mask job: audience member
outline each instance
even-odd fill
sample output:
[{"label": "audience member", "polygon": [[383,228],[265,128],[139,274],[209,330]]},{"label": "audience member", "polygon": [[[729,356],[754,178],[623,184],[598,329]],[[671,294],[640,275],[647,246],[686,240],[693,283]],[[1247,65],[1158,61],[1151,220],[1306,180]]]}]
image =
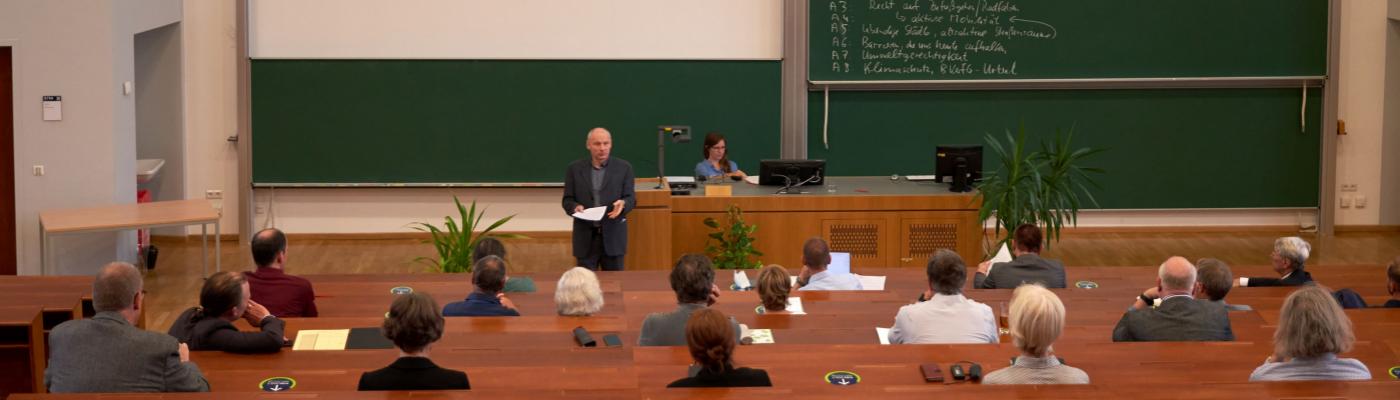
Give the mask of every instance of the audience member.
[{"label": "audience member", "polygon": [[558,314],[562,316],[588,316],[599,312],[604,305],[603,294],[596,273],[589,269],[581,267],[574,267],[565,272],[559,279],[554,296]]},{"label": "audience member", "polygon": [[1205,300],[1198,300],[1192,297],[1196,276],[1196,268],[1183,257],[1171,257],[1159,267],[1157,286],[1140,295],[1133,307],[1121,318],[1113,332],[1113,340],[1117,342],[1124,341],[1230,341],[1234,340],[1227,311],[1219,305]]},{"label": "audience member", "polygon": [[435,301],[427,293],[415,292],[396,296],[383,323],[382,332],[400,351],[399,358],[387,367],[362,374],[358,384],[358,391],[419,390],[461,390],[470,389],[469,377],[462,371],[441,368],[429,359],[429,352],[433,343],[440,339],[444,331],[445,321]]},{"label": "audience member", "polygon": [[505,274],[506,266],[504,260],[497,256],[489,255],[474,263],[472,274],[472,280],[475,290],[463,301],[451,303],[444,307],[443,314],[450,317],[465,316],[516,316],[520,315],[514,304],[501,291],[505,283],[506,278]]},{"label": "audience member", "polygon": [[776,264],[772,264],[765,267],[759,271],[755,287],[757,291],[762,304],[757,310],[762,314],[785,314],[789,313],[787,309],[790,293],[792,288],[790,275],[784,267]]},{"label": "audience member", "polygon": [[1355,339],[1351,322],[1326,288],[1311,285],[1296,290],[1286,298],[1280,312],[1277,330],[1274,336],[1274,353],[1250,375],[1250,381],[1333,380],[1370,380],[1371,375],[1366,365],[1355,359],[1336,357],[1350,350]]},{"label": "audience member", "polygon": [[254,235],[251,242],[252,256],[257,267],[255,271],[244,272],[245,278],[249,284],[251,299],[267,308],[269,313],[283,317],[317,317],[318,313],[315,303],[315,294],[311,283],[304,278],[286,274],[284,269],[287,258],[287,240],[284,233],[276,229],[266,229]]},{"label": "audience member", "polygon": [[1400,257],[1396,257],[1387,267],[1387,292],[1391,298],[1382,306],[1388,308],[1400,308]]},{"label": "audience member", "polygon": [[941,249],[931,256],[927,264],[926,273],[932,296],[926,301],[901,307],[896,316],[894,324],[889,333],[889,341],[893,344],[981,343],[999,343],[995,316],[989,306],[964,297],[961,291],[966,281],[966,268],[960,256],[951,250]]},{"label": "audience member", "polygon": [[823,239],[812,237],[805,242],[803,248],[803,266],[798,279],[799,290],[862,290],[862,286],[858,277],[850,273],[839,273],[828,271],[827,267],[831,260],[829,245]]},{"label": "audience member", "polygon": [[1052,345],[1062,334],[1065,324],[1065,307],[1057,295],[1038,284],[1026,284],[1015,289],[1010,306],[1008,321],[1013,343],[1022,352],[1009,367],[988,373],[982,380],[982,384],[1089,384],[1089,378],[1084,371],[1062,364],[1052,351]]},{"label": "audience member", "polygon": [[1015,258],[1009,262],[992,264],[990,260],[979,263],[972,288],[985,289],[1013,289],[1025,283],[1039,283],[1049,288],[1066,288],[1065,268],[1060,261],[1041,258],[1039,253],[1042,247],[1043,233],[1035,224],[1023,224],[1016,228],[1013,237],[1013,246],[1012,253]]},{"label": "audience member", "polygon": [[1247,311],[1252,310],[1251,306],[1245,305],[1227,304],[1224,299],[1232,288],[1234,280],[1229,266],[1221,260],[1210,258],[1202,258],[1196,262],[1197,272],[1197,282],[1192,295],[1199,299],[1205,299],[1221,305],[1228,311]]},{"label": "audience member", "polygon": [[[677,297],[678,308],[670,312],[649,314],[643,322],[640,332],[639,346],[679,346],[686,345],[686,324],[692,314],[714,304],[720,295],[720,290],[714,283],[715,275],[710,261],[704,254],[683,254],[670,272],[670,284]],[[729,322],[737,338],[741,336],[739,324],[730,317]]]},{"label": "audience member", "polygon": [[696,387],[765,387],[773,385],[764,370],[742,367],[736,368],[733,361],[733,355],[737,342],[737,336],[731,328],[730,320],[720,312],[712,309],[700,309],[690,315],[685,326],[685,339],[692,357],[699,369],[695,375],[672,382],[668,387],[673,388]]},{"label": "audience member", "polygon": [[[284,321],[274,316],[263,306],[249,298],[249,284],[242,274],[225,270],[209,277],[201,289],[199,306],[188,309],[179,316],[168,331],[169,335],[187,343],[192,350],[210,350],[237,353],[271,353],[280,351],[286,341],[284,334]],[[248,324],[260,328],[260,332],[241,332],[232,322],[243,318]]]},{"label": "audience member", "polygon": [[169,335],[146,331],[135,326],[145,308],[142,275],[132,264],[115,262],[107,265],[98,272],[92,286],[92,305],[96,314],[90,318],[65,321],[54,328],[48,336],[48,365],[43,371],[46,390],[52,393],[79,392],[118,393],[129,392],[182,392],[209,391],[209,385],[197,365],[189,361],[188,347]]},{"label": "audience member", "polygon": [[[507,252],[503,243],[494,237],[487,236],[479,239],[473,251],[473,258],[472,262],[474,263],[487,256],[496,256],[504,260],[507,258]],[[508,276],[502,292],[509,293],[528,293],[537,291],[535,284],[531,278],[527,277],[512,277]]]},{"label": "audience member", "polygon": [[1281,278],[1257,277],[1240,277],[1237,285],[1254,287],[1267,286],[1295,286],[1313,284],[1313,280],[1309,272],[1304,270],[1304,265],[1310,254],[1311,245],[1300,237],[1283,237],[1275,240],[1273,252],[1271,254],[1271,263],[1274,270]]}]

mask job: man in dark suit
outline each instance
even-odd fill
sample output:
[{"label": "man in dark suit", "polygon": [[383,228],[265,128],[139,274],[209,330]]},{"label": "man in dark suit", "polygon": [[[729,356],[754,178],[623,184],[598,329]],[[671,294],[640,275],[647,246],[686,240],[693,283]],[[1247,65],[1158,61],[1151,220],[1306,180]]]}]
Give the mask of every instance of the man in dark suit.
[{"label": "man in dark suit", "polygon": [[209,385],[196,365],[189,361],[189,349],[171,336],[134,327],[144,307],[144,293],[141,273],[129,263],[110,263],[99,272],[93,284],[93,307],[97,313],[93,318],[66,321],[54,328],[49,336],[50,350],[49,365],[44,371],[45,385],[50,392],[95,392],[110,393],[133,392],[201,392],[209,390]]},{"label": "man in dark suit", "polygon": [[1306,261],[1310,255],[1311,245],[1300,237],[1283,237],[1276,239],[1271,257],[1271,265],[1280,278],[1262,277],[1242,277],[1235,283],[1239,286],[1250,287],[1298,286],[1315,284],[1309,272],[1304,270]]},{"label": "man in dark suit", "polygon": [[580,266],[595,270],[600,269],[613,271],[624,270],[623,259],[626,251],[627,239],[626,215],[635,207],[635,178],[631,165],[624,160],[609,157],[612,144],[610,132],[601,127],[590,130],[585,144],[590,153],[590,158],[577,160],[567,167],[562,205],[565,212],[571,215],[589,208],[604,206],[608,207],[607,213],[601,221],[590,221],[574,218],[572,238],[573,252]]},{"label": "man in dark suit", "polygon": [[993,264],[989,261],[985,261],[978,265],[978,270],[974,278],[973,289],[1014,289],[1024,283],[1040,283],[1047,288],[1066,288],[1065,268],[1060,261],[1041,258],[1039,254],[1041,250],[1043,237],[1041,230],[1035,224],[1023,224],[1015,230],[1013,238],[1013,248],[1012,252],[1015,257],[1012,261]]},{"label": "man in dark suit", "polygon": [[1183,257],[1171,257],[1159,267],[1157,286],[1140,295],[1133,306],[1119,321],[1113,332],[1114,342],[1131,341],[1233,341],[1234,337],[1226,309],[1219,304],[1192,297],[1197,269]]},{"label": "man in dark suit", "polygon": [[521,316],[515,306],[502,292],[506,279],[506,263],[500,258],[494,255],[481,258],[473,265],[472,282],[475,289],[465,300],[447,304],[444,308],[442,314],[449,317],[506,316]]}]

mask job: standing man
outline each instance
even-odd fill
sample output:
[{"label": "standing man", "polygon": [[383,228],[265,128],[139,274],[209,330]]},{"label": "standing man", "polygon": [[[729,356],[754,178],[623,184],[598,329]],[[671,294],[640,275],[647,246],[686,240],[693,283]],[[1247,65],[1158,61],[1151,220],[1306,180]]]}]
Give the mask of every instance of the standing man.
[{"label": "standing man", "polygon": [[589,131],[586,142],[591,158],[578,160],[569,165],[566,174],[562,205],[565,212],[571,215],[587,208],[606,206],[608,211],[601,221],[588,221],[575,218],[573,222],[573,253],[579,265],[593,270],[622,271],[627,242],[626,214],[635,207],[634,175],[631,165],[624,160],[610,158],[612,143],[609,130],[599,127]]}]

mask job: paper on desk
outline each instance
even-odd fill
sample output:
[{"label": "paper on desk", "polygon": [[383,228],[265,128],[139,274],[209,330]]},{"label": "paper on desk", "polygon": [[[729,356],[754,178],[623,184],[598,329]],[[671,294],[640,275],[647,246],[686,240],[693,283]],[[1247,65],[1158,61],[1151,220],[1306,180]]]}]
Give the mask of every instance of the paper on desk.
[{"label": "paper on desk", "polygon": [[572,217],[588,221],[600,221],[606,213],[606,206],[600,206],[598,207],[588,208],[580,212],[575,212]]},{"label": "paper on desk", "polygon": [[802,301],[800,297],[789,297],[787,303],[785,310],[795,315],[806,315],[803,305]]},{"label": "paper on desk", "polygon": [[884,290],[886,281],[886,276],[866,276],[856,274],[857,277],[861,283],[863,290],[870,291],[880,291]]},{"label": "paper on desk", "polygon": [[1013,261],[1013,258],[1005,243],[1003,243],[995,256],[989,260],[991,264],[988,269],[988,273],[990,273],[990,268],[996,264],[1001,263]]},{"label": "paper on desk", "polygon": [[752,329],[748,331],[752,344],[771,344],[775,343],[771,329]]},{"label": "paper on desk", "polygon": [[876,332],[881,345],[889,345],[890,343],[889,335],[891,330],[891,328],[876,327]]},{"label": "paper on desk", "polygon": [[301,330],[298,333],[292,350],[344,350],[346,345],[350,329],[335,329],[333,330]]},{"label": "paper on desk", "polygon": [[757,176],[748,176],[744,178],[745,183],[753,184],[757,185],[759,182],[759,177]]},{"label": "paper on desk", "polygon": [[734,285],[737,290],[746,290],[752,287],[752,285],[745,272],[741,270],[736,270],[734,274]]},{"label": "paper on desk", "polygon": [[696,184],[696,178],[692,176],[668,176],[664,178],[668,184]]}]

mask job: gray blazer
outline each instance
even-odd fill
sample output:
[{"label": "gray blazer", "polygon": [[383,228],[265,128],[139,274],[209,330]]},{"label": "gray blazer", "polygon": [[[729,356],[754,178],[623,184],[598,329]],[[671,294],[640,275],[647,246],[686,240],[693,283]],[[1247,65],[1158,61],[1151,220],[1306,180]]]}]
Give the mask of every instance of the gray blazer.
[{"label": "gray blazer", "polygon": [[[680,305],[675,311],[662,313],[653,313],[647,316],[643,323],[639,339],[639,346],[687,346],[685,331],[686,324],[692,313],[707,307],[700,304],[689,303]],[[741,340],[741,329],[736,321],[730,316],[730,321],[735,331],[735,341]]]},{"label": "gray blazer", "polygon": [[1234,337],[1227,312],[1220,304],[1184,296],[1178,296],[1165,299],[1155,308],[1129,310],[1119,321],[1113,332],[1114,342],[1137,341],[1233,341]]},{"label": "gray blazer", "polygon": [[45,384],[50,392],[180,392],[209,391],[209,385],[194,362],[180,362],[176,339],[168,335],[142,330],[130,325],[121,314],[114,312],[100,312],[90,319],[66,321],[54,328],[49,337],[51,353],[45,375]]},{"label": "gray blazer", "polygon": [[1065,268],[1062,263],[1056,260],[1045,259],[1034,253],[1020,255],[1010,262],[993,264],[989,275],[979,273],[975,275],[973,289],[1013,289],[1024,283],[1040,282],[1047,288],[1066,288]]}]

